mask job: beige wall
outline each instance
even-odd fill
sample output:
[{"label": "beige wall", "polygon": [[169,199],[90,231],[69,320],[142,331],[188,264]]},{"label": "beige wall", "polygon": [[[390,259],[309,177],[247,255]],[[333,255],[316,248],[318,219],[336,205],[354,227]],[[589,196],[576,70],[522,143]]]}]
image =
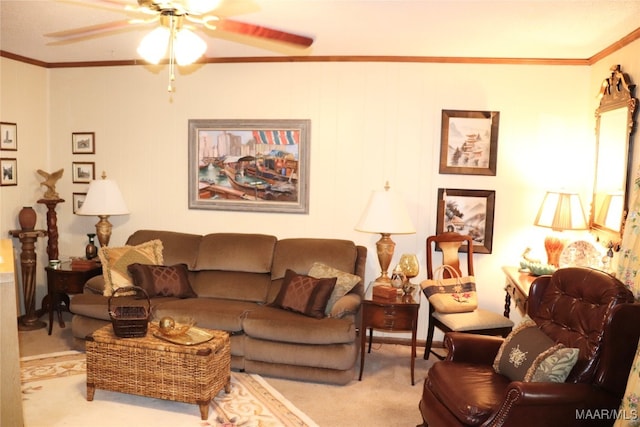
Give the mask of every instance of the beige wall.
[{"label": "beige wall", "polygon": [[[563,187],[580,191],[588,210],[594,155],[593,129],[594,89],[603,79],[588,66],[490,65],[398,63],[292,63],[210,64],[177,76],[177,92],[171,97],[166,91],[167,69],[153,70],[141,66],[45,70],[2,58],[1,120],[19,122],[19,186],[0,189],[2,208],[0,234],[15,226],[15,217],[21,205],[32,204],[42,195],[34,169],[66,170],[57,190],[68,201],[58,208],[61,257],[83,255],[87,232],[92,232],[97,218],[72,215],[71,193],[86,191],[87,185],[71,184],[71,161],[95,161],[97,176],[103,170],[119,183],[132,214],[111,219],[114,229],[111,245],[122,244],[130,233],[139,228],[157,228],[199,233],[222,231],[263,232],[282,237],[306,236],[347,238],[370,248],[366,280],[378,275],[375,242],[380,236],[356,232],[353,228],[372,190],[382,188],[386,180],[404,195],[418,233],[392,237],[397,244],[393,266],[402,252],[415,252],[424,264],[424,238],[435,231],[437,189],[443,188],[496,190],[495,220],[492,255],[478,255],[476,273],[480,277],[481,306],[502,311],[504,299],[501,265],[516,265],[527,245],[543,258],[542,240],[547,231],[531,225],[546,189]],[[287,118],[311,120],[310,210],[308,215],[188,210],[187,200],[188,119],[283,119]],[[495,177],[438,174],[441,109],[500,111],[498,170]],[[88,131],[96,132],[96,155],[71,155],[71,132]],[[640,46],[638,42],[620,52],[617,60],[635,81],[640,81],[637,59]],[[39,296],[47,292],[43,275],[39,279]],[[41,226],[45,227],[43,206],[37,206]],[[28,105],[29,115],[17,108],[20,100]],[[422,324],[419,334],[422,339],[426,329]],[[39,258],[47,259],[42,247]]]}]

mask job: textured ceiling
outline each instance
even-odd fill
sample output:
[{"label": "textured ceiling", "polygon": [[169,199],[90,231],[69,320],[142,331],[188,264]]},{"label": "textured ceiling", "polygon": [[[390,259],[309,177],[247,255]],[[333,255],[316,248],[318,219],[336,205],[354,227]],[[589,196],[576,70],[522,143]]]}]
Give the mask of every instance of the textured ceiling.
[{"label": "textured ceiling", "polygon": [[[260,42],[247,37],[213,36],[197,31],[208,43],[206,56],[212,58],[281,56],[392,56],[587,59],[636,30],[640,25],[640,1],[601,0],[597,1],[575,0],[546,1],[538,0],[483,1],[470,0],[227,0],[223,10],[225,16],[237,20],[310,36],[316,40],[310,48],[298,49]],[[128,60],[139,59],[135,49],[142,37],[154,27],[150,25],[131,25],[117,32],[102,34],[73,42],[55,45],[44,34],[107,22],[125,20],[135,16],[115,4],[126,0],[81,1],[77,0],[0,0],[0,50],[47,63]],[[129,0],[129,4],[136,5],[136,0]]]}]

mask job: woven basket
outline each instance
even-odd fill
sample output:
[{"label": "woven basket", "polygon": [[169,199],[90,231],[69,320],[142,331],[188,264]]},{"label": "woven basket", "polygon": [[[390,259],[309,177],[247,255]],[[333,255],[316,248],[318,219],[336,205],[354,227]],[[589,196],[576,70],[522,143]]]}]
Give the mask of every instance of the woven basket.
[{"label": "woven basket", "polygon": [[[147,332],[150,315],[150,301],[147,293],[143,288],[135,286],[130,286],[116,289],[110,297],[108,301],[108,310],[112,323],[114,332],[117,337],[124,338],[145,337]],[[123,305],[144,298],[146,301],[146,305]]]}]

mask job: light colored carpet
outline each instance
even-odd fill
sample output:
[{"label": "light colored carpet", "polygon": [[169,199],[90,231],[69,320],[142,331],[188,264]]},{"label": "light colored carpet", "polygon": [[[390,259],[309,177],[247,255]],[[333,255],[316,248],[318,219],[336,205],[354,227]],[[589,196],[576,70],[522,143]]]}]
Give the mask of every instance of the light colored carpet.
[{"label": "light colored carpet", "polygon": [[21,359],[23,403],[25,427],[85,426],[90,425],[95,427],[120,426],[190,427],[216,426],[273,427],[317,427],[316,423],[299,410],[257,375],[232,372],[231,391],[228,395],[222,390],[210,404],[208,420],[201,420],[198,405],[143,397],[97,389],[93,402],[86,401],[86,358],[83,352],[64,352]]},{"label": "light colored carpet", "polygon": [[[274,388],[321,427],[343,427],[366,426],[404,427],[419,425],[422,421],[418,408],[422,390],[422,385],[428,369],[434,361],[433,357],[426,362],[421,356],[423,349],[419,347],[416,362],[415,380],[416,384],[412,386],[410,380],[410,348],[404,345],[378,344],[374,343],[372,353],[366,355],[363,381],[358,381],[357,374],[353,381],[344,386],[338,386],[266,377],[265,381]],[[70,329],[71,316],[65,312],[64,317],[68,327],[60,329],[56,321],[51,337],[47,335],[46,329],[19,333],[21,357],[73,349],[73,340]],[[393,338],[398,335],[390,334]],[[99,389],[95,394],[99,396]],[[358,372],[359,362],[356,367]]]}]

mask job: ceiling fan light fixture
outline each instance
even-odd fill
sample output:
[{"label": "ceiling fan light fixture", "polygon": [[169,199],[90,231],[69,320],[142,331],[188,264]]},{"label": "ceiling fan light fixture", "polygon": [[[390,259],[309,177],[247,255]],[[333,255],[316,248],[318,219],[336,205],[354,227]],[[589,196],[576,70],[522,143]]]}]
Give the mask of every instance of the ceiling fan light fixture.
[{"label": "ceiling fan light fixture", "polygon": [[174,50],[175,48],[175,58],[178,65],[182,66],[191,64],[195,62],[203,55],[206,50],[207,46],[204,40],[190,30],[183,28],[176,34]]},{"label": "ceiling fan light fixture", "polygon": [[149,33],[143,38],[138,47],[137,51],[148,63],[157,64],[165,57],[171,32],[169,28],[162,26],[160,26]]}]

